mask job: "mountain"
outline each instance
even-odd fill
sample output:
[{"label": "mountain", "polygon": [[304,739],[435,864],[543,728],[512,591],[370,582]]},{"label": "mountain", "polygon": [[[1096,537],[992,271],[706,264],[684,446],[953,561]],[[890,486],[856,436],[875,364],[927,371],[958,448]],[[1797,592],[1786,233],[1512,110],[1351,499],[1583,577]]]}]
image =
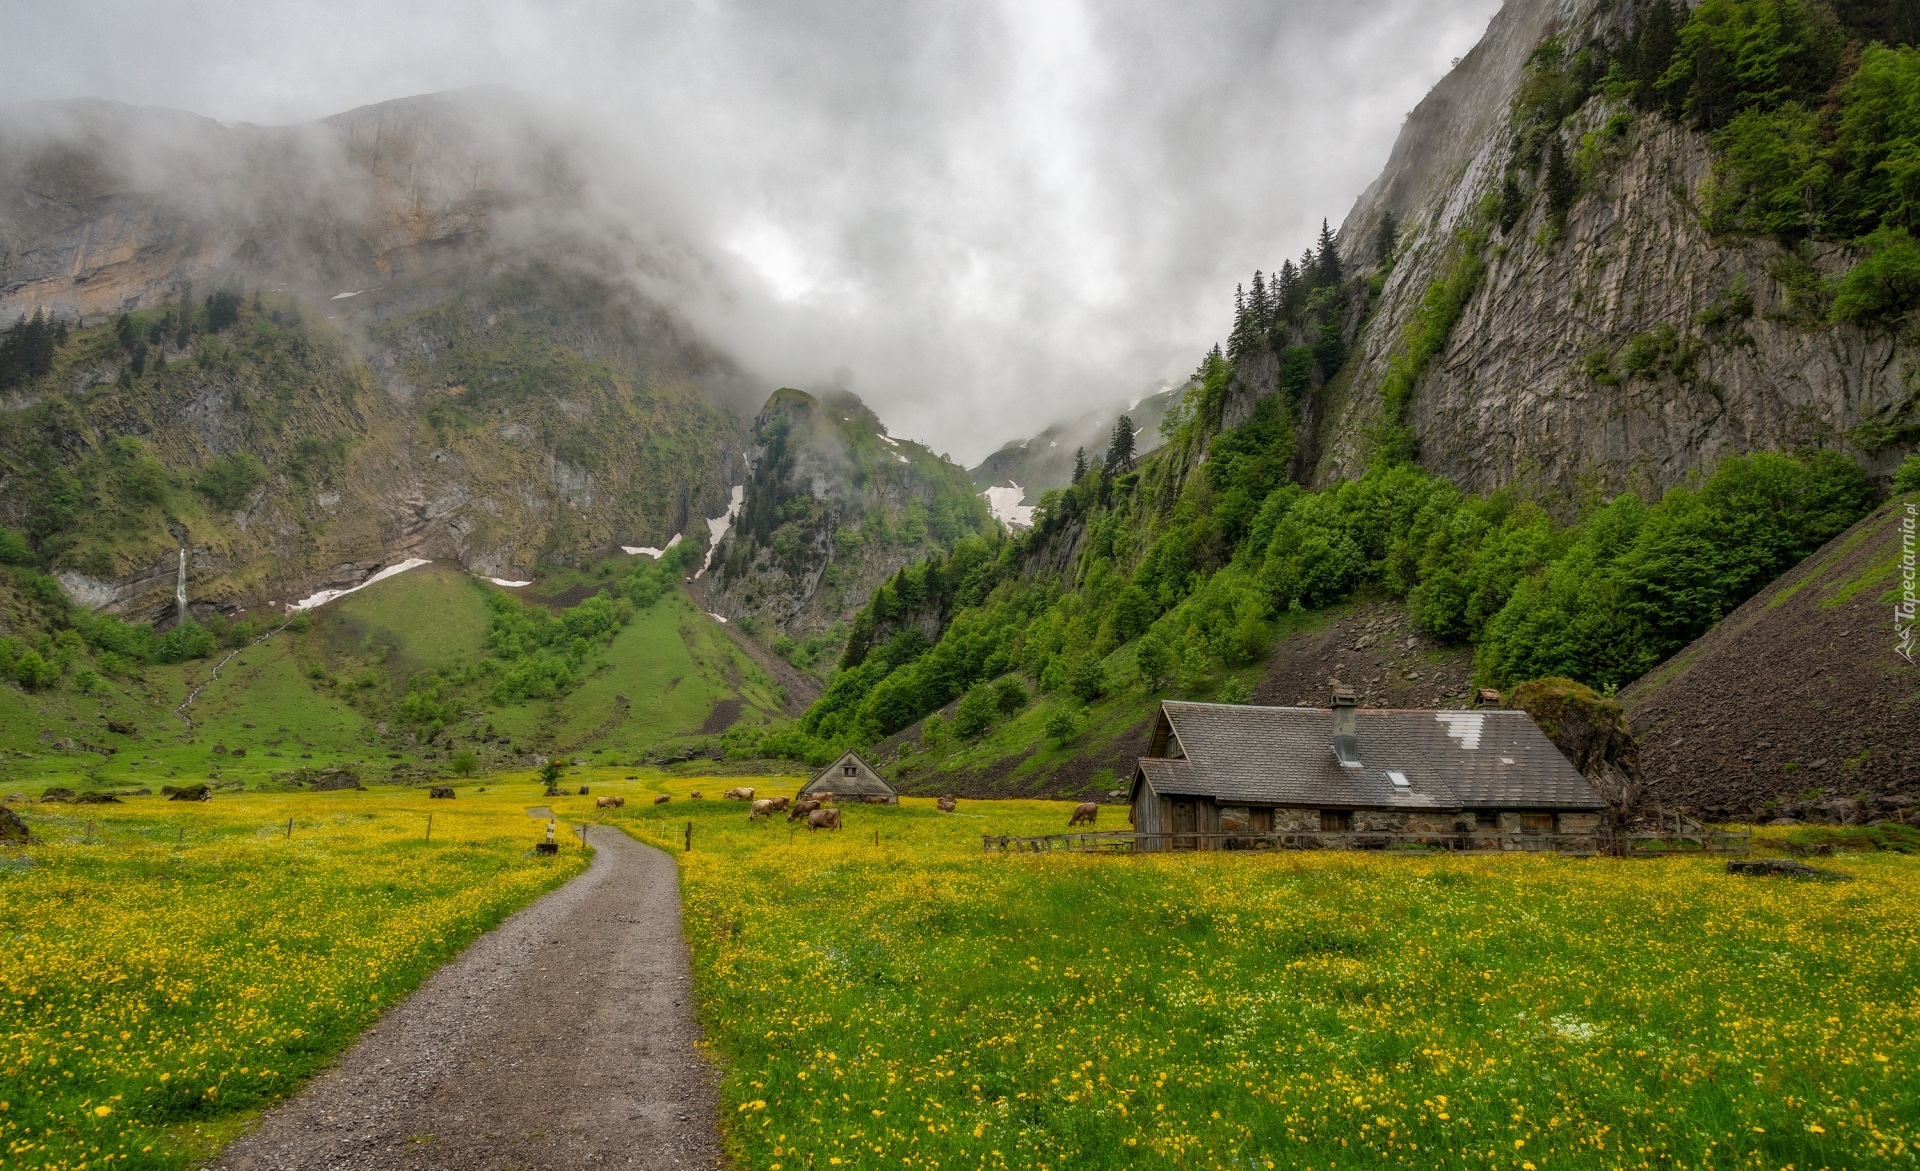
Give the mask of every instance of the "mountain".
[{"label": "mountain", "polygon": [[[1159,698],[1308,703],[1338,680],[1377,704],[1467,704],[1476,690],[1571,678],[1603,697],[1620,692],[1642,736],[1646,797],[1716,813],[1808,808],[1827,797],[1911,790],[1912,748],[1875,725],[1920,700],[1911,670],[1866,647],[1838,607],[1884,590],[1888,521],[1866,522],[1896,471],[1905,490],[1920,483],[1910,377],[1920,293],[1920,248],[1908,236],[1891,170],[1914,150],[1898,95],[1920,91],[1913,23],[1884,5],[1791,6],[1792,20],[1760,0],[1712,0],[1697,7],[1605,0],[1513,0],[1478,45],[1411,115],[1382,176],[1306,256],[1254,277],[1226,336],[1167,415],[1159,449],[1045,498],[1026,530],[997,545],[969,540],[890,581],[856,617],[837,674],[797,722],[763,736],[760,750],[816,760],[862,745],[910,790],[1086,795],[1120,787]],[[1814,698],[1824,681],[1775,681],[1780,649],[1887,691],[1858,715]],[[1814,161],[1783,170],[1786,143]]]},{"label": "mountain", "polygon": [[[1892,317],[1835,312],[1838,285],[1872,250],[1860,243],[1873,225],[1850,215],[1846,190],[1764,189],[1765,153],[1803,134],[1837,134],[1843,111],[1833,108],[1827,132],[1787,123],[1833,93],[1862,120],[1880,117],[1849,86],[1848,69],[1872,43],[1900,40],[1885,4],[1793,5],[1806,19],[1762,28],[1750,42],[1727,41],[1760,11],[1750,0],[1730,0],[1697,10],[1698,35],[1670,36],[1687,9],[1617,0],[1509,0],[1479,43],[1409,116],[1382,174],[1358,200],[1339,231],[1341,252],[1350,264],[1373,264],[1389,216],[1398,235],[1376,300],[1350,340],[1353,357],[1305,415],[1300,464],[1310,483],[1325,484],[1365,469],[1382,427],[1406,427],[1423,465],[1472,491],[1512,488],[1567,515],[1573,502],[1631,490],[1649,496],[1704,474],[1728,454],[1821,446],[1842,448],[1884,477],[1913,445],[1915,354]],[[1691,81],[1725,55],[1737,73],[1770,54],[1796,56],[1809,69],[1776,85],[1719,93]],[[1869,188],[1876,163],[1891,147],[1850,130],[1834,148],[1854,161],[1818,161],[1834,187]],[[1250,366],[1234,388],[1238,405],[1276,388],[1272,364]],[[1911,49],[1886,50],[1877,72],[1910,70]],[[1563,182],[1549,183],[1558,151]]]},{"label": "mountain", "polygon": [[355,584],[379,567],[414,556],[454,562],[481,574],[523,580],[543,565],[582,564],[619,546],[661,546],[723,512],[744,471],[745,427],[730,409],[753,395],[746,377],[663,300],[663,267],[601,203],[586,152],[503,92],[473,91],[383,103],[298,127],[229,126],[183,113],[84,100],[0,111],[0,309],[23,336],[30,318],[59,323],[34,367],[9,368],[0,397],[0,521],[26,534],[37,556],[79,602],[143,618],[171,618],[182,549],[189,603],[200,616]]},{"label": "mountain", "polygon": [[1135,426],[1137,454],[1143,455],[1160,444],[1159,424],[1186,387],[1171,387],[1143,397],[1124,408],[1090,411],[1069,422],[1056,423],[1030,438],[1008,442],[968,472],[975,486],[984,493],[994,489],[1022,489],[1017,498],[1011,492],[995,493],[997,514],[1005,521],[1008,507],[1035,504],[1045,491],[1066,486],[1071,481],[1076,451],[1084,451],[1089,462],[1097,462],[1108,447],[1117,420],[1124,413]]},{"label": "mountain", "polygon": [[754,421],[751,465],[738,516],[714,555],[711,600],[717,610],[751,628],[757,626],[791,639],[824,636],[866,601],[876,587],[901,569],[970,536],[996,528],[964,471],[916,441],[893,439],[875,414],[850,391],[816,395],[784,388],[771,397]]}]

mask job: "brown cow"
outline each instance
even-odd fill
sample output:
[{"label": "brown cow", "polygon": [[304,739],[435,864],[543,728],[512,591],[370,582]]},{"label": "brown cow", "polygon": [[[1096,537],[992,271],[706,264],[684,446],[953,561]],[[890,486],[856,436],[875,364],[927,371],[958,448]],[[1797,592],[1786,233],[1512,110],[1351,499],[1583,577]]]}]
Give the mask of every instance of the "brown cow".
[{"label": "brown cow", "polygon": [[770,810],[777,812],[784,812],[790,807],[791,799],[785,796],[778,796],[767,799],[770,803]]},{"label": "brown cow", "polygon": [[841,815],[838,809],[817,809],[807,815],[807,825],[810,831],[823,828],[831,830],[837,830],[841,828]]},{"label": "brown cow", "polygon": [[670,796],[663,794],[658,796],[654,799],[653,804],[657,805],[667,803],[670,801]]},{"label": "brown cow", "polygon": [[701,799],[702,795],[700,791],[697,790],[689,792],[690,799]]},{"label": "brown cow", "polygon": [[937,806],[939,810],[944,813],[951,813],[955,812],[957,802],[955,798],[952,794],[947,794],[940,796],[937,800]]},{"label": "brown cow", "polygon": [[596,799],[596,808],[619,808],[625,806],[625,798],[621,796],[601,796]]},{"label": "brown cow", "polygon": [[723,794],[723,798],[729,800],[738,800],[751,802],[754,798],[754,789],[750,787],[737,787],[726,790]]},{"label": "brown cow", "polygon": [[820,803],[812,798],[802,798],[793,803],[787,821],[792,822],[800,820],[820,808]]},{"label": "brown cow", "polygon": [[818,802],[821,806],[834,804],[837,799],[835,794],[829,791],[823,791],[814,793],[812,798]]},{"label": "brown cow", "polygon": [[1091,826],[1095,824],[1099,806],[1094,802],[1082,802],[1077,805],[1069,821],[1069,827],[1084,824]]},{"label": "brown cow", "polygon": [[758,799],[751,804],[749,815],[749,821],[755,821],[770,816],[773,811],[774,804],[771,799]]}]

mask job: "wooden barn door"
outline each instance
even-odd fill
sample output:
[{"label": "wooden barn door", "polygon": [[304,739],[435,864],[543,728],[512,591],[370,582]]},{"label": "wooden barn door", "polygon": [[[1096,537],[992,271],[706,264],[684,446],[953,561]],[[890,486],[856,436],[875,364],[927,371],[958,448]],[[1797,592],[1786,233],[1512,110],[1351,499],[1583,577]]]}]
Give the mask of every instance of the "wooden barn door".
[{"label": "wooden barn door", "polygon": [[1191,799],[1174,799],[1171,806],[1171,823],[1168,829],[1174,836],[1171,840],[1171,847],[1176,850],[1193,850],[1199,847],[1196,836],[1198,815],[1197,802]]}]

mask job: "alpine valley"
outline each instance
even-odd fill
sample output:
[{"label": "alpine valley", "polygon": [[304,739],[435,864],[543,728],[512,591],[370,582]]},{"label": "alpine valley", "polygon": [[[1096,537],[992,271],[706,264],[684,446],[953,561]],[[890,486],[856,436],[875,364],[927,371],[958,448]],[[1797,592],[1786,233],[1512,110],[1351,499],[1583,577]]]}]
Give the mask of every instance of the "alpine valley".
[{"label": "alpine valley", "polygon": [[76,100],[0,110],[0,751],[12,779],[83,770],[101,790],[186,778],[262,786],[420,780],[552,759],[800,770],[858,747],[906,793],[1094,797],[1124,788],[1161,698],[1318,704],[1338,680],[1375,706],[1469,706],[1485,687],[1526,708],[1612,800],[1717,816],[1904,818],[1920,803],[1920,677],[1902,648],[1920,424],[1920,14],[1901,0],[1508,0],[1481,40],[1409,115],[1383,172],[1302,257],[1248,257],[1234,318],[1183,383],[1142,372],[1099,410],[1006,444],[971,470],[888,426],[853,393],[763,385],[695,324],[680,299],[698,267],[598,203],[594,153],[504,91],[410,97],[284,128],[224,124],[179,112]]}]

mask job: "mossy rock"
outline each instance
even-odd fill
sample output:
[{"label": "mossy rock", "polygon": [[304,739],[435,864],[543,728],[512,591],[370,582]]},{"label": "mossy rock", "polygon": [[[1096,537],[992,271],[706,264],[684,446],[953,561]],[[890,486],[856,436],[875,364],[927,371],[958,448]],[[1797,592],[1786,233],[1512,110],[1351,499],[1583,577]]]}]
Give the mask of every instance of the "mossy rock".
[{"label": "mossy rock", "polygon": [[1526,682],[1510,692],[1506,706],[1526,711],[1547,736],[1613,807],[1623,812],[1638,803],[1642,779],[1638,758],[1638,748],[1622,705],[1576,681],[1558,676]]}]

